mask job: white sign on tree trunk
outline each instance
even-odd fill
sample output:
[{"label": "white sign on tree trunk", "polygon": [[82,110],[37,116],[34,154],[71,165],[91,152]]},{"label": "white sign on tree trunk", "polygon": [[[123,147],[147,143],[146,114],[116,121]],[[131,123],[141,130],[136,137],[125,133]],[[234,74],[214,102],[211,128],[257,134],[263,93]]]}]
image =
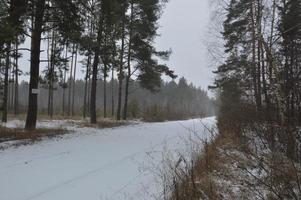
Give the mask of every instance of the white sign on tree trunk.
[{"label": "white sign on tree trunk", "polygon": [[32,94],[39,94],[39,89],[32,89]]}]

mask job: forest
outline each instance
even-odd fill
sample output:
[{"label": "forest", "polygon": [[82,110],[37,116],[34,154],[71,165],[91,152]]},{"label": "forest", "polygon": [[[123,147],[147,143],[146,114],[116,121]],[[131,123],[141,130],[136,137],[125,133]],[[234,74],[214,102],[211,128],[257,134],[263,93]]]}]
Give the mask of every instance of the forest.
[{"label": "forest", "polygon": [[[173,81],[165,84],[161,77],[163,75],[173,80],[177,77],[176,73],[163,63],[170,57],[171,50],[163,51],[157,50],[154,45],[154,40],[157,36],[158,22],[166,1],[145,1],[141,0],[121,1],[116,0],[99,1],[95,0],[87,1],[48,1],[14,0],[10,1],[1,1],[1,28],[0,77],[2,122],[6,122],[9,114],[16,115],[27,113],[26,129],[35,129],[38,114],[48,115],[51,119],[55,114],[68,117],[76,115],[90,118],[92,124],[97,122],[97,118],[100,114],[104,118],[110,117],[125,121],[128,117],[135,118],[147,118],[152,121],[171,119],[183,119],[198,116],[208,116],[214,113],[214,101],[210,99],[205,91],[187,83],[185,79],[181,79],[178,85]],[[30,72],[24,71],[20,61],[24,53],[30,51]],[[81,75],[76,74],[79,67],[83,69]],[[29,83],[24,82],[24,78],[29,76]],[[177,98],[172,97],[174,92],[179,93]]]},{"label": "forest", "polygon": [[[259,200],[301,200],[301,0],[80,0],[0,0],[0,111],[2,119],[0,126],[0,199],[44,199],[103,199],[118,200],[122,199],[202,200],[230,199]],[[173,49],[159,49],[157,42],[163,24],[174,36],[169,38],[175,46],[180,43],[183,51],[176,51],[177,59],[173,57]],[[215,80],[207,81],[208,88],[199,85],[191,78],[197,73],[200,80],[213,76]],[[194,61],[193,54],[198,51],[200,58],[196,64],[200,69],[195,71],[190,64]],[[193,24],[191,16],[198,17],[200,24]],[[188,35],[189,31],[200,34],[197,39],[192,40],[195,34]],[[30,69],[26,71],[24,62],[29,63]],[[185,35],[180,35],[182,29],[188,29]],[[200,52],[206,48],[206,59]],[[179,73],[183,68],[188,76]],[[197,12],[202,15],[187,15]]]},{"label": "forest", "polygon": [[[264,136],[273,152],[281,148],[290,159],[300,162],[300,136],[299,127],[301,123],[301,89],[300,85],[301,75],[300,71],[301,35],[301,2],[297,0],[274,1],[267,1],[233,0],[228,3],[226,11],[226,18],[223,22],[223,33],[225,62],[216,69],[217,78],[215,82],[215,87],[219,89],[219,96],[221,103],[219,116],[221,125],[236,124],[239,131],[245,124],[254,123],[258,123],[266,128]],[[241,113],[242,110],[246,112]]]},{"label": "forest", "polygon": [[[215,101],[208,97],[207,91],[197,88],[192,84],[188,84],[185,78],[181,78],[178,83],[174,81],[168,82],[162,82],[160,88],[157,92],[152,92],[142,87],[138,81],[131,80],[129,88],[129,96],[126,119],[142,119],[146,121],[180,120],[197,117],[212,116],[215,114]],[[42,82],[40,86],[40,96],[38,100],[39,114],[44,118],[82,118],[86,119],[89,115],[90,94],[85,91],[86,86],[84,80],[77,80],[72,87],[71,92],[69,97],[69,88],[61,88],[58,83],[54,84],[52,100],[49,95],[49,84]],[[106,85],[102,79],[97,82],[97,101],[96,105],[97,115],[102,118],[110,118],[114,119],[116,115],[116,109],[115,102],[118,97],[118,80],[113,79],[106,83]],[[14,82],[10,82],[8,96],[8,110],[10,115],[21,115],[26,112],[27,105],[28,83],[23,80],[18,87],[18,103],[16,108],[13,102],[16,96],[14,92]],[[108,91],[105,91],[104,87],[108,87]],[[88,92],[90,86],[88,86]]]}]

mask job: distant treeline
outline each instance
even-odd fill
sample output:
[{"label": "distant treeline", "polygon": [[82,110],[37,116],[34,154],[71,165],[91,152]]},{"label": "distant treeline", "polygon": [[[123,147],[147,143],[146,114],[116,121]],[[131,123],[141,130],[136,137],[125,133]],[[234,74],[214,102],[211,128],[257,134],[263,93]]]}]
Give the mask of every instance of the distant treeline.
[{"label": "distant treeline", "polygon": [[[203,116],[211,116],[215,114],[215,110],[214,101],[210,98],[205,90],[196,87],[192,84],[188,84],[185,78],[181,78],[178,83],[174,81],[161,83],[161,89],[156,92],[150,92],[149,90],[143,89],[137,81],[131,81],[129,92],[130,92],[128,107],[128,114],[129,118],[142,118],[147,121],[177,120]],[[41,83],[38,98],[38,103],[39,113],[45,115],[51,113],[55,116],[63,116],[67,117],[74,116],[80,116],[89,117],[89,112],[90,92],[85,90],[86,85],[84,80],[75,80],[74,94],[72,88],[69,95],[69,88],[64,88],[57,84],[55,85],[53,93],[53,109],[49,99],[49,86]],[[116,101],[118,97],[118,80],[114,79],[106,84],[106,102],[104,96],[104,80],[98,80],[97,97],[97,115],[104,118],[104,110],[106,109],[106,116],[114,118],[116,113]],[[19,113],[26,113],[28,101],[28,83],[24,81],[19,85]],[[14,103],[15,95],[13,83],[11,83],[8,100],[9,103],[8,107],[10,113],[14,113]],[[90,90],[89,83],[87,90]]]}]

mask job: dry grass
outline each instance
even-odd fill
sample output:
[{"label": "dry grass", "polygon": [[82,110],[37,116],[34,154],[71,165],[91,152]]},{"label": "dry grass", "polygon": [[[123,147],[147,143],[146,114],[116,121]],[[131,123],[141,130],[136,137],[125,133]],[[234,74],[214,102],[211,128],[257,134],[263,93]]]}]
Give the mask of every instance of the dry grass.
[{"label": "dry grass", "polygon": [[259,156],[254,150],[250,144],[244,141],[243,137],[238,137],[234,134],[228,134],[219,135],[213,143],[209,144],[205,144],[205,148],[203,153],[194,164],[193,173],[193,178],[188,176],[177,186],[177,190],[174,190],[171,200],[193,200],[208,199],[212,200],[227,199],[244,199],[248,200],[259,199],[300,199],[301,189],[301,168],[300,164],[290,161],[284,154],[280,153],[267,151]]},{"label": "dry grass", "polygon": [[84,122],[80,124],[80,126],[85,127],[90,127],[103,129],[104,128],[112,128],[116,127],[125,126],[131,124],[131,122],[127,121],[120,121],[109,119],[100,119],[102,120],[98,120],[97,124],[91,124],[88,122]]},{"label": "dry grass", "polygon": [[195,166],[194,171],[197,180],[199,180],[198,188],[211,199],[214,200],[214,199],[218,199],[218,194],[216,193],[218,189],[217,186],[212,178],[212,173],[215,172],[220,171],[222,168],[222,164],[226,162],[225,158],[219,155],[219,150],[217,150],[223,146],[229,146],[233,143],[232,142],[231,138],[227,138],[222,136],[218,136],[218,137],[213,143],[209,144],[205,144],[204,153],[200,157]]},{"label": "dry grass", "polygon": [[39,140],[44,137],[54,137],[68,133],[68,131],[63,129],[45,129],[47,128],[32,130],[27,130],[20,128],[11,128],[1,127],[0,125],[0,142],[10,141],[19,140],[30,140],[34,141]]},{"label": "dry grass", "polygon": [[[188,177],[181,182],[174,193],[171,199],[174,200],[190,200],[211,199],[209,200],[226,199],[221,196],[221,191],[227,190],[228,196],[231,199],[235,199],[228,188],[222,188],[216,177],[222,177],[223,180],[234,179],[236,178],[229,172],[228,166],[234,165],[234,162],[243,162],[242,160],[238,161],[224,155],[224,152],[248,151],[245,146],[241,146],[239,142],[234,135],[228,135],[220,135],[210,144],[204,144],[204,152],[199,157],[195,163],[193,170],[189,177]],[[235,159],[239,159],[239,157],[235,157]]]},{"label": "dry grass", "polygon": [[[53,115],[53,117],[52,118],[46,114],[38,114],[38,119],[41,120],[81,120],[84,118],[80,115],[69,116],[57,115]],[[23,114],[20,114],[16,116],[12,114],[8,114],[8,119],[11,120],[22,120],[22,121],[26,120],[26,114],[22,113]]]},{"label": "dry grass", "polygon": [[[36,141],[41,139],[44,137],[54,137],[66,134],[71,132],[65,129],[58,127],[60,128],[39,128],[35,130],[26,130],[20,127],[14,128],[10,128],[4,127],[0,125],[0,143],[3,142],[21,140],[27,140]],[[103,120],[99,120],[97,124],[93,125],[91,124],[87,121],[73,121],[71,120],[67,122],[69,123],[73,123],[78,126],[81,127],[91,127],[103,129],[104,128],[110,128],[122,126],[130,124],[130,122],[124,121],[119,121],[108,119],[101,119]],[[18,118],[13,118],[11,119],[23,120],[23,116],[19,116]],[[47,118],[45,118],[41,120],[47,120]]]}]

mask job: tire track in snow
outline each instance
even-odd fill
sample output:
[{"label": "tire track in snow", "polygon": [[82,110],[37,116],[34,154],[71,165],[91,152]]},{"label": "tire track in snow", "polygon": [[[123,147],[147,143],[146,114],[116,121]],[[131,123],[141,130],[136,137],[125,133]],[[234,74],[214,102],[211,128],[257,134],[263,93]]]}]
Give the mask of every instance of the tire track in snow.
[{"label": "tire track in snow", "polygon": [[[108,130],[112,130],[121,129],[125,127],[133,127],[144,128],[140,125],[148,125],[152,123],[147,124],[146,122],[145,124],[139,123],[134,123],[136,124],[131,124],[127,126],[124,126],[109,128],[100,129],[96,128],[79,128],[81,129],[77,130],[77,134],[75,134],[71,137],[74,138],[78,138],[79,136],[83,136],[83,134],[85,134],[85,136],[100,134],[99,133],[103,134],[103,136],[107,136],[111,134],[111,133],[108,132]],[[18,166],[22,165],[26,165],[33,162],[43,160],[45,160],[62,156],[62,155],[66,155],[70,154],[70,151],[65,151],[63,152],[62,152],[47,156],[37,156],[37,157],[30,160],[25,160],[13,163],[9,165],[3,166],[0,165],[0,173],[4,170],[9,168]],[[70,130],[75,131],[75,128],[77,127],[69,127]],[[148,130],[151,130],[151,126],[148,126]],[[89,131],[85,130],[88,129],[89,129]],[[86,133],[86,132],[90,132],[91,133]]]},{"label": "tire track in snow", "polygon": [[178,136],[165,137],[167,138],[163,141],[157,144],[151,146],[143,150],[133,153],[118,160],[111,162],[99,167],[99,168],[94,169],[83,174],[72,178],[55,185],[44,190],[36,193],[29,196],[22,200],[33,200],[44,195],[45,194],[52,192],[65,186],[70,184],[87,177],[102,171],[106,170],[106,169],[124,162],[130,159],[133,159],[140,154],[146,153],[148,151],[157,147],[159,147],[165,145],[166,141],[176,140],[175,139],[180,136],[176,135]]},{"label": "tire track in snow", "polygon": [[65,151],[63,152],[62,152],[55,154],[47,156],[42,156],[34,158],[30,160],[26,160],[14,163],[10,165],[2,166],[0,166],[0,173],[6,170],[6,169],[10,169],[12,167],[16,167],[22,165],[27,165],[33,162],[37,161],[50,159],[63,156],[71,154],[70,153],[70,151]]},{"label": "tire track in snow", "polygon": [[110,195],[109,196],[109,197],[104,198],[107,199],[112,199],[113,197],[118,195],[122,193],[121,192],[129,186],[133,184],[133,182],[142,177],[142,176],[146,176],[150,174],[148,173],[142,173],[138,175],[133,177],[133,178],[121,187],[116,190]]},{"label": "tire track in snow", "polygon": [[[13,163],[9,165],[4,166],[0,166],[0,173],[4,170],[12,167],[16,167],[22,165],[26,165],[33,162],[37,161],[50,159],[70,154],[70,151],[65,151],[63,152],[62,152],[46,156],[38,156],[30,160],[25,160]],[[77,138],[81,135],[82,137],[84,133],[86,136],[98,134],[96,133],[100,133],[96,131],[99,130],[97,131],[101,130],[102,131],[104,136],[110,135],[108,134],[110,133],[106,133],[104,129],[88,128],[90,129],[92,129],[88,131],[84,130],[87,128],[83,128],[79,130],[78,129],[78,133],[73,135],[71,139],[76,138]],[[86,134],[88,133],[85,133],[90,131],[91,133]],[[92,133],[91,130],[93,131]]]}]

